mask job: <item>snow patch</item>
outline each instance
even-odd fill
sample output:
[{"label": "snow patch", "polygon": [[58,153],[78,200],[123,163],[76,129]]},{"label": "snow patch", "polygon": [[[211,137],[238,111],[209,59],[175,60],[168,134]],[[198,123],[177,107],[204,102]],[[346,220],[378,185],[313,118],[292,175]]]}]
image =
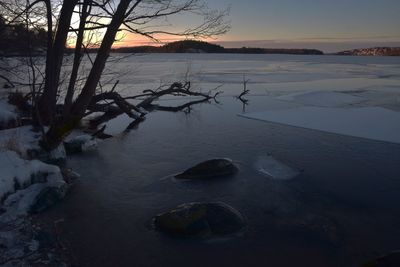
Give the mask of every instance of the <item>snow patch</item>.
[{"label": "snow patch", "polygon": [[65,160],[67,156],[66,157],[66,152],[63,144],[60,145],[49,153],[49,158],[52,160],[58,161],[59,160]]},{"label": "snow patch", "polygon": [[18,119],[18,117],[15,110],[15,107],[7,103],[4,99],[0,99],[0,129],[3,129],[7,128],[12,125],[17,125]]},{"label": "snow patch", "polygon": [[33,131],[31,126],[23,126],[17,128],[9,129],[0,131],[0,150],[12,150],[17,152],[23,157],[27,158],[29,150],[40,150],[39,141],[41,137],[41,134]]}]

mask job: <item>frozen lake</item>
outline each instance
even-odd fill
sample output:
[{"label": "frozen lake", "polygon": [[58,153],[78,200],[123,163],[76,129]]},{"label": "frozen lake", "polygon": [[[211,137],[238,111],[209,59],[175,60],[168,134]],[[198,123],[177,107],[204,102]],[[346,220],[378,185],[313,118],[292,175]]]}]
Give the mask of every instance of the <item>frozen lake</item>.
[{"label": "frozen lake", "polygon": [[[108,131],[116,137],[102,142],[99,150],[71,158],[68,165],[82,175],[68,198],[46,215],[52,220],[65,219],[63,236],[68,243],[77,262],[82,266],[313,266],[357,266],[370,259],[400,248],[400,193],[400,146],[396,138],[398,115],[400,111],[400,58],[266,55],[154,54],[122,58],[109,65],[105,82],[114,74],[119,74],[120,90],[127,95],[183,78],[188,69],[194,89],[207,91],[222,84],[219,102],[195,106],[189,114],[158,112],[150,113],[145,122],[133,131],[122,133],[130,122],[129,118],[122,116],[109,123]],[[172,239],[152,230],[149,223],[153,216],[183,203],[195,201],[222,201],[236,208],[246,217],[247,229],[240,235],[218,240],[190,240]],[[240,167],[240,172],[234,177],[204,182],[183,182],[174,180],[170,176],[203,160],[216,157],[232,158]],[[361,136],[368,128],[368,120],[358,125],[351,122],[365,117],[365,113],[348,116],[341,114],[347,109],[382,111],[383,117],[371,116],[370,125],[375,135]],[[248,106],[233,97],[243,91],[243,77],[249,80]],[[323,119],[316,125],[306,126],[304,122],[315,124],[315,112],[328,112],[334,126]],[[287,110],[302,112],[303,124]],[[160,101],[170,104],[183,102],[167,98]],[[294,179],[289,173],[298,174]],[[350,132],[339,131],[352,128]],[[114,59],[124,55],[113,55]]]}]

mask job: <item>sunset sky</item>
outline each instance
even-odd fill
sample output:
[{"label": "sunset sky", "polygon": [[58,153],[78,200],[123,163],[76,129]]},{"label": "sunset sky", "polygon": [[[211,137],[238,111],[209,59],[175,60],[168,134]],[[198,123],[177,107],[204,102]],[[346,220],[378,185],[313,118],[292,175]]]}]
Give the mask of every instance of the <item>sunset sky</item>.
[{"label": "sunset sky", "polygon": [[[274,0],[209,0],[208,3],[211,8],[223,9],[230,7],[230,18],[232,29],[228,34],[219,37],[213,41],[228,47],[255,46],[259,47],[316,48],[329,52],[338,50],[369,46],[400,46],[400,0],[394,0]],[[122,45],[140,45],[146,43],[145,39],[128,35]],[[191,17],[182,17],[178,20],[180,24],[190,23]]]}]

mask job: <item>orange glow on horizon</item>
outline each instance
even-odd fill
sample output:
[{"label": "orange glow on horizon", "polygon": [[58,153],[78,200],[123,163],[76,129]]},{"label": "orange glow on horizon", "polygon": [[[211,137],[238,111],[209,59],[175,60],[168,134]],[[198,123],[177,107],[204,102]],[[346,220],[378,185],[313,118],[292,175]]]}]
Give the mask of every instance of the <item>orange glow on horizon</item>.
[{"label": "orange glow on horizon", "polygon": [[[116,41],[113,43],[112,48],[132,47],[143,46],[161,46],[171,42],[180,41],[188,39],[193,39],[195,38],[189,38],[178,36],[174,36],[163,34],[156,35],[154,36],[156,40],[153,40],[149,38],[135,34],[129,33],[119,33],[116,37]],[[75,36],[70,36],[67,41],[67,48],[74,48],[76,40]],[[200,39],[196,39],[201,41],[212,42],[212,43],[218,40],[214,38],[202,38]],[[98,48],[100,45],[93,44],[89,47],[94,48]],[[221,39],[217,41],[222,41]]]},{"label": "orange glow on horizon", "polygon": [[[165,44],[177,41],[181,41],[187,39],[192,39],[194,38],[189,38],[177,36],[173,36],[164,34],[155,35],[154,37],[158,40],[152,40],[143,36],[140,36],[136,34],[128,33],[126,33],[122,35],[124,36],[117,36],[117,41],[114,42],[113,47],[113,48],[124,47],[147,46],[161,46]],[[201,39],[197,39],[195,40],[208,41],[215,41],[215,39],[207,38],[203,38]]]}]

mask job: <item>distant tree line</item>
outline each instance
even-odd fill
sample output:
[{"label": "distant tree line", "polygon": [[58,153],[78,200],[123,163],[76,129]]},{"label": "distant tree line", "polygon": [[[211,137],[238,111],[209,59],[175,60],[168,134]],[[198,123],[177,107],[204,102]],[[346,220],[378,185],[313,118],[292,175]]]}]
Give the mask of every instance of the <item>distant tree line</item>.
[{"label": "distant tree line", "polygon": [[46,46],[47,38],[47,33],[45,29],[39,28],[28,28],[25,24],[21,23],[9,25],[4,18],[0,14],[0,56],[25,55],[29,52],[33,52],[34,54],[41,53]]},{"label": "distant tree line", "polygon": [[190,40],[185,40],[183,41],[178,41],[167,44],[159,47],[155,46],[149,46],[127,47],[117,48],[113,49],[113,52],[124,53],[226,53],[249,54],[288,54],[311,55],[321,55],[324,53],[322,51],[314,49],[284,49],[278,48],[274,49],[270,48],[250,48],[246,47],[238,48],[225,48],[219,45],[206,42],[202,41]]}]

